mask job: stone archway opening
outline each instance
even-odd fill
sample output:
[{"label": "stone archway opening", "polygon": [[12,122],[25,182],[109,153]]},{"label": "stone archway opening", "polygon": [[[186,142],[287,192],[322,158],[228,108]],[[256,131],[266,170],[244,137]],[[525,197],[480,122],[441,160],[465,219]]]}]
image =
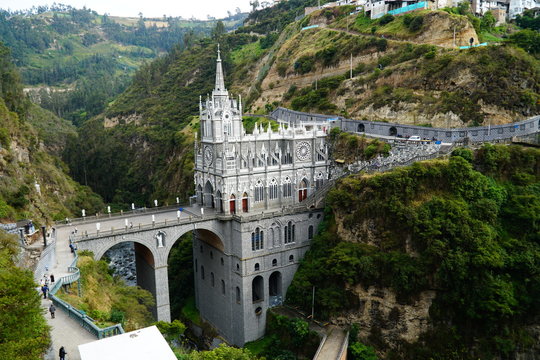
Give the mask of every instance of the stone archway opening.
[{"label": "stone archway opening", "polygon": [[216,312],[211,309],[221,309],[226,303],[223,299],[234,295],[230,279],[226,275],[227,271],[231,266],[229,258],[224,252],[225,248],[224,243],[218,234],[208,229],[196,229],[187,232],[177,239],[169,252],[167,260],[167,272],[169,292],[168,303],[170,304],[171,320],[179,319],[184,309],[197,310],[205,314],[216,314],[216,319],[210,315],[205,319],[219,328],[225,326],[221,322],[230,320],[221,318],[216,313],[226,313],[225,309]]},{"label": "stone archway opening", "polygon": [[236,198],[234,194],[231,194],[229,201],[229,206],[230,214],[236,214]]},{"label": "stone archway opening", "polygon": [[397,136],[397,128],[393,126],[391,128],[390,126],[389,132],[389,136]]},{"label": "stone archway opening", "polygon": [[[114,275],[124,280],[125,283],[130,286],[139,286],[143,289],[149,291],[155,299],[157,292],[155,270],[155,260],[152,251],[146,246],[140,243],[131,241],[126,241],[117,244],[108,249],[101,258],[107,261],[110,269],[114,270]],[[157,246],[164,245],[164,238],[156,239]],[[157,310],[154,305],[152,312],[154,318],[157,318]]]},{"label": "stone archway opening", "polygon": [[357,132],[365,132],[365,125],[363,124],[358,124],[357,128]]},{"label": "stone archway opening", "polygon": [[268,287],[269,289],[269,303],[270,307],[277,306],[281,305],[283,303],[282,284],[282,277],[281,272],[275,271],[270,275]]}]

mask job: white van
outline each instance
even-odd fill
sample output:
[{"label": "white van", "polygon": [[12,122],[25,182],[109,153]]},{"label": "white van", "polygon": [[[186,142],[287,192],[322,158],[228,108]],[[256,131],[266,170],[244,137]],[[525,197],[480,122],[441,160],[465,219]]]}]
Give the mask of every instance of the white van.
[{"label": "white van", "polygon": [[412,135],[414,136],[411,136],[407,139],[410,141],[420,141],[422,140],[420,136],[416,135]]}]

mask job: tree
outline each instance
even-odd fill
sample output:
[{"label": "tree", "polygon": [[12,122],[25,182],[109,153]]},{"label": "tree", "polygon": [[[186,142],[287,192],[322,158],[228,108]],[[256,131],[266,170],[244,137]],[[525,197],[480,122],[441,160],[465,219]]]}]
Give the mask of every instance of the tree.
[{"label": "tree", "polygon": [[482,30],[487,31],[492,30],[497,21],[490,10],[484,14],[484,15],[481,20],[480,27]]},{"label": "tree", "polygon": [[250,1],[250,5],[252,8],[252,12],[256,11],[256,10],[259,6],[260,5],[258,0],[252,0],[254,1]]},{"label": "tree", "polygon": [[225,27],[222,21],[218,21],[212,31],[212,38],[217,41],[219,41],[225,33],[226,32]]},{"label": "tree", "polygon": [[26,359],[37,360],[42,358],[49,345],[49,328],[46,323],[41,306],[41,298],[35,289],[36,285],[33,280],[33,274],[28,270],[22,269],[14,265],[14,257],[18,251],[17,238],[0,230],[0,281],[1,285],[0,290],[0,344],[0,352],[2,358],[20,360]]},{"label": "tree", "polygon": [[220,344],[220,346],[210,351],[194,352],[189,356],[188,360],[225,360],[223,359],[232,360],[257,360],[257,357],[253,355],[246,349],[240,349],[231,347],[224,344]]},{"label": "tree", "polygon": [[532,54],[536,54],[540,53],[540,33],[537,31],[526,29],[525,30],[519,31],[515,33],[510,36],[510,41],[516,45],[522,48],[526,51]]}]

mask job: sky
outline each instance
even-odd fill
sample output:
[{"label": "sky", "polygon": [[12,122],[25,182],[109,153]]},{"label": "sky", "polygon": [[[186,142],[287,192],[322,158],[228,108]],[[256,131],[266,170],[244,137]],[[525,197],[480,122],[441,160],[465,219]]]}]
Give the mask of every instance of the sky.
[{"label": "sky", "polygon": [[1,9],[19,10],[28,9],[34,6],[50,5],[54,2],[72,6],[78,8],[86,7],[96,11],[100,14],[106,13],[115,16],[137,16],[140,12],[145,17],[180,16],[185,18],[189,18],[193,16],[199,19],[206,19],[207,14],[217,18],[222,18],[227,16],[227,9],[233,13],[238,6],[244,13],[250,9],[249,0],[55,0],[0,0],[0,7]]}]

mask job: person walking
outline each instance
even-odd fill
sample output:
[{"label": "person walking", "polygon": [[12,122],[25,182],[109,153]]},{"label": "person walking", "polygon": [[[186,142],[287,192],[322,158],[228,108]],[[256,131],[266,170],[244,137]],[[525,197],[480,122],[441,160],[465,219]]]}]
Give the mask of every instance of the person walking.
[{"label": "person walking", "polygon": [[51,318],[53,319],[55,318],[55,314],[56,308],[52,302],[49,308],[49,310],[51,314]]},{"label": "person walking", "polygon": [[67,353],[64,348],[63,346],[62,346],[59,351],[59,354],[60,360],[65,360],[65,357]]},{"label": "person walking", "polygon": [[43,299],[46,299],[48,290],[49,290],[48,286],[46,284],[42,286],[41,290],[43,294]]},{"label": "person walking", "polygon": [[51,284],[54,284],[55,280],[55,278],[53,274],[51,274],[50,277]]}]

